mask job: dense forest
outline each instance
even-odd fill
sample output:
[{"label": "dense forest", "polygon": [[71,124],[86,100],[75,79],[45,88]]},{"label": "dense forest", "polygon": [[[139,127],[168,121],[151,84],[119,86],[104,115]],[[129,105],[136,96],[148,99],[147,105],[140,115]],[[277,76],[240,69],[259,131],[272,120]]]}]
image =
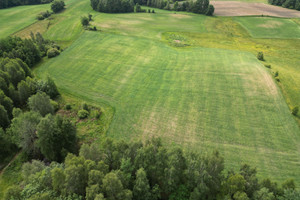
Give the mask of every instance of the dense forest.
[{"label": "dense forest", "polygon": [[44,4],[52,2],[54,0],[0,0],[0,9],[5,8],[13,7],[16,6],[27,5]]},{"label": "dense forest", "polygon": [[300,10],[300,0],[268,0],[269,4],[280,6],[281,6],[285,8]]},{"label": "dense forest", "polygon": [[[162,9],[178,11],[184,11],[191,12],[199,14],[213,15],[214,11],[214,6],[209,4],[209,0],[205,0],[187,1],[181,3],[175,2],[171,2],[163,0],[108,0],[91,0],[91,5],[93,9],[100,12],[113,13],[120,13],[133,12],[135,6],[143,5],[157,8]],[[171,7],[171,3],[172,5],[172,10]]]},{"label": "dense forest", "polygon": [[[83,144],[78,155],[68,154],[63,163],[53,162],[49,163],[36,160],[23,164],[22,173],[23,182],[8,189],[5,196],[5,200],[34,199],[66,199],[78,200],[82,199],[93,200],[160,200],[194,200],[207,199],[258,200],[294,200],[300,198],[300,192],[295,190],[294,180],[287,180],[281,186],[269,179],[258,181],[256,169],[245,164],[241,166],[239,171],[224,171],[224,160],[217,151],[208,156],[193,152],[184,153],[181,148],[175,147],[166,149],[159,138],[152,138],[144,143],[140,142],[134,142],[114,141],[110,139],[104,139],[99,143]],[[44,119],[45,123],[51,117]]]}]

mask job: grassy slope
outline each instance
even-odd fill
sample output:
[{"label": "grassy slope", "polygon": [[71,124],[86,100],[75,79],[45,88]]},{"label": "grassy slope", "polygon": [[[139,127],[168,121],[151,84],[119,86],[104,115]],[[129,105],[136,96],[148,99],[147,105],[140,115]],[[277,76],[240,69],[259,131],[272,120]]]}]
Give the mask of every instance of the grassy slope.
[{"label": "grassy slope", "polygon": [[[239,50],[251,52],[255,55],[260,51],[263,51],[265,56],[266,61],[262,64],[271,64],[272,68],[271,72],[279,71],[280,83],[276,83],[281,87],[289,107],[299,106],[300,98],[300,76],[298,63],[300,62],[299,54],[300,54],[300,39],[267,39],[251,38],[248,33],[240,24],[236,22],[235,18],[206,18],[205,23],[206,32],[202,34],[186,32],[170,32],[184,39],[192,46],[199,46],[211,48],[217,48]],[[175,43],[169,40],[168,34],[163,34],[163,39],[172,44]],[[285,32],[284,28],[276,31]],[[294,21],[299,22],[295,18]]]},{"label": "grassy slope", "polygon": [[[132,138],[143,130],[144,136],[159,133],[165,138],[171,138],[170,142],[199,145],[199,150],[208,150],[217,147],[226,155],[228,166],[235,167],[245,161],[259,167],[260,175],[276,176],[279,181],[289,177],[298,176],[297,160],[298,132],[277,88],[275,98],[271,94],[265,95],[269,88],[260,86],[265,85],[263,77],[270,77],[252,55],[246,53],[207,49],[176,50],[161,43],[161,39],[174,46],[174,39],[182,41],[192,46],[242,50],[255,53],[259,50],[265,50],[267,60],[275,70],[280,68],[280,79],[289,104],[294,105],[298,103],[300,81],[296,63],[299,63],[299,40],[253,39],[231,18],[207,18],[202,16],[174,14],[156,9],[157,14],[103,14],[92,11],[87,1],[67,0],[67,10],[53,18],[52,24],[44,36],[68,45],[83,33],[79,23],[80,16],[91,12],[96,20],[92,23],[104,31],[116,33],[112,34],[86,33],[58,58],[51,60],[40,68],[41,76],[50,73],[54,74],[62,91],[98,105],[111,104],[118,109],[109,133],[117,137],[132,133]],[[221,72],[209,72],[208,66]],[[72,90],[73,84],[79,82],[75,91]],[[236,69],[231,66],[232,59],[236,64]],[[251,92],[260,96],[250,98]],[[269,106],[272,100],[277,107]],[[249,74],[256,73],[261,79]],[[116,34],[121,34],[130,37],[120,37]],[[93,59],[93,54],[102,59]],[[251,99],[249,103],[244,94]],[[68,57],[68,61],[59,61]],[[49,67],[55,71],[46,71]],[[283,60],[280,55],[287,55]],[[156,122],[157,118],[163,122]],[[242,116],[236,119],[235,115]],[[146,58],[140,56],[141,52]],[[270,85],[274,86],[272,79]],[[257,115],[261,121],[257,120]]]},{"label": "grassy slope", "polygon": [[50,4],[46,4],[42,5],[24,6],[20,6],[7,9],[1,9],[0,12],[0,38],[6,37],[15,32],[30,25],[36,21],[36,17],[38,13],[43,11],[50,10]]},{"label": "grassy slope", "polygon": [[293,21],[289,19],[272,18],[266,17],[238,17],[240,18],[236,18],[239,23],[248,30],[252,37],[257,38],[275,38],[290,39],[294,38],[296,39],[300,38],[300,27]]},{"label": "grassy slope", "polygon": [[274,172],[282,174],[279,180],[298,175],[300,171],[297,166],[300,162],[297,158],[298,144],[300,140],[298,127],[290,114],[282,96],[272,78],[252,54],[234,51],[201,48],[175,49],[162,43],[138,37],[134,37],[88,32],[83,35],[70,47],[63,54],[37,69],[38,74],[50,74],[61,88],[72,94],[85,96],[99,102],[107,102],[116,108],[116,114],[107,135],[117,138],[132,139],[160,136],[169,144],[178,144],[190,149],[205,151],[217,148],[225,155],[227,166],[237,168],[241,162],[247,162],[258,167],[261,176],[271,176]]}]

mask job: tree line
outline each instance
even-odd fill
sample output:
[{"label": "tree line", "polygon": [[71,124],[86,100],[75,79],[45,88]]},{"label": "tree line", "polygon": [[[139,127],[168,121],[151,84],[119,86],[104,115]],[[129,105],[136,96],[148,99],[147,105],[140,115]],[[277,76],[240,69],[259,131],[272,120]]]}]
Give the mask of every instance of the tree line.
[{"label": "tree line", "polygon": [[29,5],[44,4],[52,2],[54,0],[0,0],[0,9],[12,7],[24,5]]},{"label": "tree line", "polygon": [[300,192],[296,190],[293,180],[287,180],[281,186],[269,179],[258,181],[256,169],[245,164],[237,171],[224,171],[224,158],[217,152],[208,155],[192,152],[184,152],[181,148],[175,147],[166,149],[159,138],[153,138],[143,143],[138,141],[134,142],[115,141],[105,138],[100,143],[83,144],[78,155],[68,154],[63,163],[52,162],[49,164],[36,160],[24,164],[22,168],[22,176],[23,182],[8,189],[5,195],[6,200],[32,199],[80,200],[84,199],[93,200],[172,200],[226,199],[231,200],[296,200],[300,198]]},{"label": "tree line", "polygon": [[[60,49],[60,47],[53,42],[45,39],[38,33],[36,34],[31,34],[31,39],[23,39],[16,37],[10,37],[0,40],[0,142],[1,146],[0,151],[0,158],[1,162],[15,151],[21,149],[26,152],[34,158],[40,158],[44,157],[50,160],[63,160],[62,156],[55,154],[55,156],[48,156],[43,149],[51,144],[45,144],[45,137],[35,135],[39,125],[47,114],[53,115],[58,105],[54,100],[59,94],[56,86],[53,80],[49,77],[45,80],[36,79],[32,74],[31,69],[42,57],[47,55],[51,49]],[[70,140],[65,134],[72,134],[71,127],[64,119],[55,118],[56,125],[56,129],[61,131],[52,135],[51,142],[56,137],[64,137],[57,141]],[[62,143],[66,152],[70,151],[69,146]],[[54,119],[48,116],[53,121]],[[44,126],[45,130],[48,127]],[[73,141],[71,140],[65,143]],[[44,145],[42,145],[44,140]]]},{"label": "tree line", "polygon": [[[135,10],[134,8],[139,6],[140,5],[148,6],[157,8],[162,9],[178,11],[184,11],[191,12],[199,14],[205,14],[210,16],[213,15],[214,11],[214,7],[209,2],[209,0],[195,0],[197,1],[190,0],[178,3],[178,1],[175,2],[167,0],[112,0],[91,0],[91,5],[93,9],[100,12],[113,13],[121,13],[132,12]],[[172,9],[171,7],[172,4]]]},{"label": "tree line", "polygon": [[269,4],[274,5],[281,6],[285,8],[300,10],[300,0],[268,0]]},{"label": "tree line", "polygon": [[133,12],[134,10],[134,5],[135,5],[133,0],[91,0],[91,5],[93,9],[93,10],[101,12],[110,13],[124,13]]}]

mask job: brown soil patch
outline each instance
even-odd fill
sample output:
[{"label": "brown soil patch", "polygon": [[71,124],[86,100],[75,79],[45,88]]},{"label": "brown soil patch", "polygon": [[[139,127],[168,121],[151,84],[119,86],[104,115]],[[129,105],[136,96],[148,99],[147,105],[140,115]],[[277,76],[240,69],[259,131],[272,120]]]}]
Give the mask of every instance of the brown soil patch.
[{"label": "brown soil patch", "polygon": [[214,5],[215,9],[215,13],[214,14],[218,16],[252,16],[254,15],[259,16],[257,15],[271,16],[289,18],[300,18],[300,13],[299,11],[266,4],[262,3],[250,3],[234,1],[211,1],[211,4]]},{"label": "brown soil patch", "polygon": [[57,111],[57,115],[58,114],[62,116],[69,117],[76,117],[77,114],[74,112],[67,110],[65,110],[61,109]]}]

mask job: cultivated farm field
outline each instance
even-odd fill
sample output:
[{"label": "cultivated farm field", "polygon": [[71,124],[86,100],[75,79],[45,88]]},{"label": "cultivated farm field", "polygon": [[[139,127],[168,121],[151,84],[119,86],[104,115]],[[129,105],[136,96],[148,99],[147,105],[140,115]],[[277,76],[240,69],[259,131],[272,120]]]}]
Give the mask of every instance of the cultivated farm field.
[{"label": "cultivated farm field", "polygon": [[259,2],[260,0],[238,1],[228,1],[224,0],[226,1],[212,1],[213,6],[214,4],[215,10],[214,14],[218,16],[271,16],[275,17],[292,18],[298,18],[300,17],[300,13],[298,11],[281,7],[267,4],[267,1],[263,1]]},{"label": "cultivated farm field", "polygon": [[[168,11],[155,9],[156,13],[105,14],[92,11],[88,0],[66,0],[66,10],[54,16],[48,29],[41,25],[48,21],[38,22],[15,34],[26,38],[31,31],[40,31],[46,38],[54,40],[66,47],[65,51],[57,58],[46,59],[34,70],[38,77],[52,76],[63,95],[71,96],[103,108],[104,112],[113,112],[107,136],[127,140],[144,140],[153,136],[160,136],[166,144],[183,146],[186,151],[211,152],[217,148],[225,158],[226,167],[237,169],[243,163],[248,163],[258,168],[259,177],[271,177],[279,181],[292,177],[300,184],[299,154],[300,132],[298,124],[290,113],[289,107],[297,105],[300,100],[300,74],[298,65],[300,49],[299,32],[299,20],[295,19],[263,18],[259,17],[207,17],[189,13]],[[84,31],[80,23],[80,17],[89,13],[93,15],[92,25],[97,27],[100,31],[94,32]],[[13,33],[21,27],[17,24],[11,27],[11,31],[0,32],[1,37]],[[256,57],[257,51],[264,51],[266,62],[259,62]],[[275,83],[272,73],[279,70],[281,83]],[[272,70],[265,68],[264,63],[272,65]],[[46,10],[43,6],[33,7]],[[0,9],[0,17],[5,12]],[[16,11],[24,7],[16,7]]]}]

